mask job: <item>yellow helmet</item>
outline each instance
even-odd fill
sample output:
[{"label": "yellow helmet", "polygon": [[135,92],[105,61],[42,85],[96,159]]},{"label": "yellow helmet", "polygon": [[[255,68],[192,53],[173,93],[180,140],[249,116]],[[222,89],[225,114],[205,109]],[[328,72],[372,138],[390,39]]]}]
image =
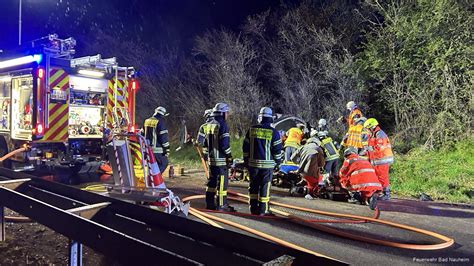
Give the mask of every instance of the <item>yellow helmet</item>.
[{"label": "yellow helmet", "polygon": [[379,125],[378,121],[374,118],[370,118],[366,120],[363,126],[370,129],[374,128],[378,125]]}]

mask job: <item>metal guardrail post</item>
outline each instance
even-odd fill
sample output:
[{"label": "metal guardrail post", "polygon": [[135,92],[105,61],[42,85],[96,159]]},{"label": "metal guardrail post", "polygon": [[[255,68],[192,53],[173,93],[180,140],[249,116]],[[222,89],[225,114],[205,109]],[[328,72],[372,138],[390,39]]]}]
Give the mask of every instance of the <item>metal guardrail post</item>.
[{"label": "metal guardrail post", "polygon": [[69,243],[69,265],[72,266],[82,266],[82,244],[76,241],[72,240],[70,240]]}]

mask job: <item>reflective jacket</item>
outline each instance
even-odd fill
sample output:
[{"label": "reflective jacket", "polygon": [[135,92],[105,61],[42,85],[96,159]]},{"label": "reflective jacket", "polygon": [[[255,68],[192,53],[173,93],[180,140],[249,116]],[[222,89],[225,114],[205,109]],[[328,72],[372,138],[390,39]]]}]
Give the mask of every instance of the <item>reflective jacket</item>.
[{"label": "reflective jacket", "polygon": [[149,142],[152,148],[153,153],[166,154],[168,153],[170,146],[168,139],[168,131],[163,117],[159,114],[149,118],[145,120],[144,125],[144,136]]},{"label": "reflective jacket", "polygon": [[351,154],[345,159],[343,164],[339,172],[340,181],[342,186],[349,190],[354,191],[365,191],[382,190],[382,187],[375,172],[375,170],[371,163],[355,154]]},{"label": "reflective jacket", "polygon": [[389,139],[386,133],[377,126],[373,132],[370,136],[368,142],[369,149],[368,150],[369,158],[371,162],[374,166],[376,165],[391,164],[394,162],[394,158]]},{"label": "reflective jacket", "polygon": [[319,177],[320,172],[320,168],[324,167],[325,163],[324,154],[323,150],[319,147],[314,138],[309,138],[307,143],[298,149],[292,156],[292,161],[299,161],[299,167],[298,172],[303,174],[303,175],[315,177]]},{"label": "reflective jacket", "polygon": [[321,146],[324,151],[325,156],[325,160],[328,161],[339,159],[339,151],[336,147],[332,138],[328,136],[326,137],[321,139]]},{"label": "reflective jacket", "polygon": [[271,127],[270,123],[264,123],[252,126],[247,133],[243,143],[243,155],[245,164],[250,167],[268,169],[273,169],[275,166],[280,164],[282,156],[282,143],[279,132],[272,127]]},{"label": "reflective jacket", "polygon": [[348,147],[353,146],[351,147],[359,148],[363,148],[364,144],[362,139],[363,131],[367,132],[366,128],[365,130],[362,124],[358,124],[350,127],[348,132],[344,138],[343,141],[343,146]]},{"label": "reflective jacket", "polygon": [[213,120],[213,117],[208,117],[210,118],[207,118],[205,123],[201,125],[198,131],[198,133],[196,143],[197,144],[202,147],[203,147],[203,151],[206,155],[208,153],[207,151],[207,147],[204,147],[206,136],[206,127],[208,127],[209,123],[209,122]]},{"label": "reflective jacket", "polygon": [[287,139],[285,140],[284,147],[290,147],[299,148],[304,135],[303,131],[300,129],[295,127],[290,129],[287,134]]},{"label": "reflective jacket", "polygon": [[231,158],[230,137],[229,130],[227,124],[222,116],[217,116],[212,120],[205,124],[204,130],[205,136],[204,144],[204,148],[207,148],[208,154],[208,159],[209,165],[214,166],[226,166],[226,158]]},{"label": "reflective jacket", "polygon": [[347,121],[349,129],[352,126],[356,125],[355,119],[363,117],[363,115],[359,108],[357,107],[350,112]]}]

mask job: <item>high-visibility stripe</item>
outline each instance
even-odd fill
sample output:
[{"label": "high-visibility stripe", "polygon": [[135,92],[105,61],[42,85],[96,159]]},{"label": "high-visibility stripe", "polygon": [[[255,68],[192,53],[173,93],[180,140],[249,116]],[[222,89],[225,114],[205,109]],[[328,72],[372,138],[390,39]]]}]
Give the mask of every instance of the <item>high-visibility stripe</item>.
[{"label": "high-visibility stripe", "polygon": [[224,175],[220,175],[219,186],[218,196],[219,200],[218,205],[220,206],[224,205]]},{"label": "high-visibility stripe", "polygon": [[[115,102],[114,91],[117,95],[117,107],[124,108],[128,109],[128,87],[127,83],[123,80],[119,79],[117,83],[117,91],[114,87],[115,83],[115,78],[108,81],[107,100],[107,117],[106,121],[107,123],[107,127],[113,128],[113,109],[115,106]],[[123,114],[121,110],[117,110],[117,114],[119,118],[123,118],[127,114]]]},{"label": "high-visibility stripe", "polygon": [[375,173],[375,170],[374,169],[366,168],[368,169],[363,169],[355,171],[351,174],[351,176],[359,174],[364,173],[370,172]]},{"label": "high-visibility stripe", "polygon": [[[46,142],[49,141],[67,141],[68,135],[69,104],[68,96],[65,102],[49,103],[47,108],[49,113],[48,122],[48,126],[45,131],[42,141]],[[64,70],[60,69],[52,69],[50,72],[49,85],[51,89],[64,91],[68,94],[69,84],[69,75]]]},{"label": "high-visibility stripe", "polygon": [[361,183],[363,184],[359,184],[351,185],[350,188],[355,189],[357,189],[365,187],[381,187],[381,184],[379,183]]}]

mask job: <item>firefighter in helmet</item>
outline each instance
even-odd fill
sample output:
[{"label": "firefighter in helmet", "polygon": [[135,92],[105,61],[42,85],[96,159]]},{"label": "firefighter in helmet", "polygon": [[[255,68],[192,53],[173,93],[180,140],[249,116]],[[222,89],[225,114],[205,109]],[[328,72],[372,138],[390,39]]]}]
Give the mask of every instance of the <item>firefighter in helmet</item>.
[{"label": "firefighter in helmet", "polygon": [[165,108],[160,106],[155,109],[154,115],[150,117],[145,120],[144,125],[144,135],[147,140],[152,147],[154,155],[157,161],[160,171],[164,172],[168,165],[168,158],[169,154],[170,146],[168,139],[168,132],[164,118],[169,115]]},{"label": "firefighter in helmet", "polygon": [[383,194],[379,199],[386,200],[390,200],[389,166],[394,163],[394,159],[391,144],[387,135],[380,127],[378,121],[374,118],[370,118],[364,123],[364,127],[370,131],[367,142],[366,141],[367,146],[365,148],[368,154],[368,158],[374,167],[376,173],[383,188]]},{"label": "firefighter in helmet", "polygon": [[258,116],[258,124],[250,127],[243,142],[243,148],[244,162],[249,171],[250,181],[249,189],[250,207],[250,213],[258,215],[271,215],[269,209],[270,189],[272,178],[274,168],[278,168],[283,155],[281,151],[282,143],[279,132],[271,126],[273,119],[273,113],[271,108],[267,107],[262,107]]},{"label": "firefighter in helmet", "polygon": [[228,104],[224,103],[217,103],[213,109],[213,119],[208,122],[204,128],[204,148],[206,148],[208,152],[208,161],[210,173],[206,191],[206,208],[227,211],[235,211],[232,207],[228,205],[227,198],[228,176],[228,168],[232,163],[232,159],[230,143],[230,135],[226,120],[228,116],[229,108]]}]

